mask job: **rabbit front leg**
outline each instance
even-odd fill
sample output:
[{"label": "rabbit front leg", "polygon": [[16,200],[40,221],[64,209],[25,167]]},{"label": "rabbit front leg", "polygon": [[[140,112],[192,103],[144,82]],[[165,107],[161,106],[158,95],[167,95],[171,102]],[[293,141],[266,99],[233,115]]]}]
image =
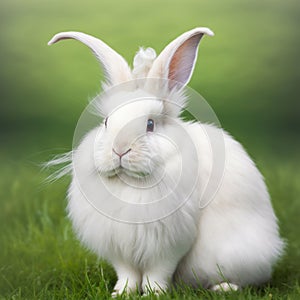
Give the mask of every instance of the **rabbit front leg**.
[{"label": "rabbit front leg", "polygon": [[142,284],[142,289],[144,294],[146,295],[150,293],[160,294],[167,290],[172,280],[172,277],[176,267],[176,262],[170,261],[160,261],[160,262],[151,267],[144,271],[143,275]]},{"label": "rabbit front leg", "polygon": [[115,297],[124,293],[129,293],[137,291],[140,289],[142,278],[141,274],[138,270],[133,267],[121,262],[122,263],[118,262],[113,264],[118,278],[117,282],[112,293],[112,297]]}]

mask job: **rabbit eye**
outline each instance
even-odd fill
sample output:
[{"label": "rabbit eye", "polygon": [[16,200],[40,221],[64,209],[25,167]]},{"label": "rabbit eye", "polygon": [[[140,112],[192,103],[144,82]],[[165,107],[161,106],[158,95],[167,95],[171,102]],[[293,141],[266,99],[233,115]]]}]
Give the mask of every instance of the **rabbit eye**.
[{"label": "rabbit eye", "polygon": [[104,121],[105,128],[106,126],[107,128],[107,123],[108,117],[106,117]]},{"label": "rabbit eye", "polygon": [[154,121],[152,119],[148,119],[147,124],[147,132],[153,132],[154,128]]}]

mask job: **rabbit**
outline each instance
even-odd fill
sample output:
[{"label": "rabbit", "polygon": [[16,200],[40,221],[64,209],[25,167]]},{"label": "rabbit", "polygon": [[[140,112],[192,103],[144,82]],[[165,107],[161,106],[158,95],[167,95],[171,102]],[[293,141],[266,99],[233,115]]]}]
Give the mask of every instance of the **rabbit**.
[{"label": "rabbit", "polygon": [[[85,135],[73,151],[61,158],[56,159],[53,163],[70,162],[61,175],[70,173],[72,178],[68,191],[68,214],[78,238],[85,246],[114,267],[118,278],[111,296],[139,291],[146,294],[153,292],[159,294],[164,292],[173,284],[186,284],[216,291],[233,291],[248,285],[261,285],[270,279],[273,267],[284,251],[284,242],[279,234],[278,224],[263,177],[252,160],[241,145],[224,130],[217,125],[185,120],[180,116],[188,102],[185,90],[192,75],[197,57],[198,45],[204,35],[214,36],[209,28],[199,27],[184,33],[167,45],[159,55],[151,48],[140,48],[134,58],[133,71],[121,56],[101,40],[81,32],[60,32],[49,41],[49,45],[64,39],[74,39],[83,43],[91,49],[103,68],[106,78],[103,88],[103,94],[96,98],[97,113],[103,117],[103,121]],[[210,192],[206,192],[210,183],[213,187]],[[217,175],[212,169],[221,170]]]}]

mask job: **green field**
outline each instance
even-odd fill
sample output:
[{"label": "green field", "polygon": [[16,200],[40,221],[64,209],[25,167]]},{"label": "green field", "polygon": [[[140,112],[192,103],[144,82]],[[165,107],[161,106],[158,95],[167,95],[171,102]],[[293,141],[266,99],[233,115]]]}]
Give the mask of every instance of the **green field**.
[{"label": "green field", "polygon": [[[76,240],[65,212],[66,203],[65,194],[70,179],[66,178],[51,185],[44,183],[50,172],[41,170],[40,164],[57,154],[71,149],[73,132],[81,112],[90,100],[99,92],[102,73],[93,57],[86,47],[71,40],[51,47],[46,46],[48,41],[58,31],[77,30],[92,34],[102,39],[118,51],[130,62],[139,46],[152,46],[159,52],[171,40],[183,32],[197,26],[208,26],[217,34],[212,38],[205,37],[200,47],[199,57],[190,86],[202,94],[211,105],[218,116],[222,126],[240,141],[254,159],[265,177],[279,221],[282,235],[287,241],[286,253],[276,267],[272,281],[261,288],[250,287],[234,294],[220,295],[200,289],[192,290],[187,287],[181,290],[173,290],[159,299],[300,299],[300,171],[300,85],[299,40],[300,16],[300,6],[297,0],[268,0],[188,1],[166,0],[90,1],[80,2],[70,1],[2,0],[0,4],[0,133],[1,137],[0,158],[0,228],[0,299],[108,299],[116,279],[113,269],[83,248]],[[139,299],[140,295],[134,295],[131,299]]]}]

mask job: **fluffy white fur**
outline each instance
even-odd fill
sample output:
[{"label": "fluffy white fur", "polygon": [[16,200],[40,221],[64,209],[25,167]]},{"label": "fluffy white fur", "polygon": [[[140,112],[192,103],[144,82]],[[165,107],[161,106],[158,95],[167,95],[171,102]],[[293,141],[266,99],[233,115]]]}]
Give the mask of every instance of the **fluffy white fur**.
[{"label": "fluffy white fur", "polygon": [[[195,286],[199,285],[216,290],[234,290],[249,284],[260,284],[270,279],[272,267],[282,252],[283,243],[279,236],[277,222],[264,181],[260,173],[241,145],[225,132],[213,126],[199,123],[183,122],[178,116],[186,100],[181,89],[189,81],[197,55],[198,43],[204,34],[213,34],[208,28],[197,28],[184,34],[168,45],[155,60],[155,52],[142,50],[136,55],[133,75],[128,75],[127,64],[120,59],[114,60],[115,52],[99,43],[101,47],[96,49],[89,45],[89,40],[82,41],[91,47],[107,70],[111,70],[110,81],[117,85],[132,80],[125,88],[107,89],[107,93],[98,100],[97,107],[101,114],[108,118],[106,126],[102,124],[87,134],[72,155],[72,180],[68,194],[68,208],[69,216],[80,239],[87,247],[112,264],[117,272],[118,278],[113,295],[140,289],[146,293],[150,290],[157,292],[167,289],[171,282],[183,282]],[[208,181],[218,179],[210,178],[213,161],[210,140],[221,136],[225,139],[226,162],[222,182],[213,200],[203,208],[199,208],[201,197]],[[127,207],[109,207],[116,197],[133,205],[150,203],[164,195],[169,194],[169,201],[159,202],[153,206],[159,213],[165,213],[165,217],[155,221],[137,224],[115,220],[113,216],[139,217],[149,217],[149,210],[147,205],[140,205],[138,211]],[[60,39],[82,37],[82,33],[60,33],[52,39],[52,43]],[[178,206],[186,196],[192,179],[197,183],[196,188],[183,205]],[[155,120],[154,132],[145,132],[148,118]],[[190,140],[197,151],[198,165],[191,154]],[[97,206],[110,210],[110,216],[98,212]],[[122,157],[122,169],[118,154],[125,153],[128,149],[132,149]],[[117,69],[125,74],[114,74]],[[176,193],[171,192],[176,185]],[[150,78],[162,78],[157,81]],[[170,137],[171,143],[164,137]],[[148,188],[141,188],[148,184]],[[180,182],[178,178],[181,171]]]}]

